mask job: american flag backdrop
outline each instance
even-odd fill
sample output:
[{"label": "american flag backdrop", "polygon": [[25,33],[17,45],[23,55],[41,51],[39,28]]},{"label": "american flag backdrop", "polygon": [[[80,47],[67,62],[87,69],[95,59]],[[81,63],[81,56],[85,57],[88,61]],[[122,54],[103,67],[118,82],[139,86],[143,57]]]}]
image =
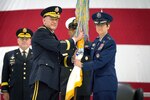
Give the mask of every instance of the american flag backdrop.
[{"label": "american flag backdrop", "polygon": [[[116,65],[117,74],[119,82],[126,82],[131,84],[134,88],[141,87],[143,88],[145,93],[145,97],[150,97],[150,40],[150,0],[90,0],[90,12],[89,31],[90,41],[93,41],[98,35],[95,30],[95,27],[91,17],[93,13],[103,10],[103,11],[112,15],[114,19],[111,25],[109,32],[115,40],[117,44],[117,51],[116,60],[115,67]],[[62,7],[63,11],[60,18],[58,27],[55,32],[59,39],[64,39],[69,38],[65,25],[65,21],[69,18],[75,16],[75,9],[77,0],[1,0],[0,3],[0,81],[1,79],[1,74],[3,62],[3,58],[5,53],[6,52],[13,49],[18,48],[17,45],[16,31],[18,28],[27,27],[35,31],[38,27],[42,25],[42,20],[40,14],[43,8],[50,6],[57,5]]]}]

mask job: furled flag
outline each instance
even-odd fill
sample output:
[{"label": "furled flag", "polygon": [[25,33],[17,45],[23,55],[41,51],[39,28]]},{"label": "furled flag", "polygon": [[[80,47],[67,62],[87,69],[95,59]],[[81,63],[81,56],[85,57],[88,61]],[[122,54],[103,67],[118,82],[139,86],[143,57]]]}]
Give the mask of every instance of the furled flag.
[{"label": "furled flag", "polygon": [[[82,30],[84,32],[85,36],[85,38],[84,38],[79,41],[78,40],[77,47],[76,59],[81,60],[83,56],[84,52],[84,43],[88,38],[88,29],[89,13],[89,0],[77,0],[76,8],[76,12],[75,12],[78,25],[75,35],[77,36],[79,32],[80,31]],[[75,89],[76,87],[80,87],[82,84],[82,69],[77,66],[74,66],[74,67],[71,73],[67,84],[66,95],[65,100],[70,100],[73,96],[74,98],[75,93]]]}]

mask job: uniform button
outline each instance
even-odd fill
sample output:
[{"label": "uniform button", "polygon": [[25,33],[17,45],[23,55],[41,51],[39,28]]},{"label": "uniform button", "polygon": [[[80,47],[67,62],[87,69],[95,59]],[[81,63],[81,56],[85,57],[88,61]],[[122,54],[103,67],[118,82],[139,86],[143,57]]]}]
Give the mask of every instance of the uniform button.
[{"label": "uniform button", "polygon": [[23,64],[26,65],[26,63]]},{"label": "uniform button", "polygon": [[12,69],[12,73],[14,70],[15,69]]},{"label": "uniform button", "polygon": [[72,69],[69,70],[72,71]]},{"label": "uniform button", "polygon": [[26,67],[24,67],[24,70],[26,70]]},{"label": "uniform button", "polygon": [[26,72],[22,73],[25,75],[26,75]]},{"label": "uniform button", "polygon": [[85,60],[87,61],[88,60],[88,56],[85,56]]},{"label": "uniform button", "polygon": [[47,62],[46,65],[48,65]]},{"label": "uniform button", "polygon": [[26,78],[27,77],[23,77],[24,81]]}]

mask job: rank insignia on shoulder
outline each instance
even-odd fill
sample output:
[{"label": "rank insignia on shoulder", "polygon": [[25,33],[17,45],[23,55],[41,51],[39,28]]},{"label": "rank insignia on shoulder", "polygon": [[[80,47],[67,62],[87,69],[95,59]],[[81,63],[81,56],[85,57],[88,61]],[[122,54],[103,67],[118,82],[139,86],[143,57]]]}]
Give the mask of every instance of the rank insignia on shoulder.
[{"label": "rank insignia on shoulder", "polygon": [[60,41],[60,43],[66,43],[66,41]]},{"label": "rank insignia on shoulder", "polygon": [[112,38],[108,36],[107,39],[109,40],[113,39]]},{"label": "rank insignia on shoulder", "polygon": [[40,26],[38,29],[44,28],[45,29],[47,28],[43,26]]}]

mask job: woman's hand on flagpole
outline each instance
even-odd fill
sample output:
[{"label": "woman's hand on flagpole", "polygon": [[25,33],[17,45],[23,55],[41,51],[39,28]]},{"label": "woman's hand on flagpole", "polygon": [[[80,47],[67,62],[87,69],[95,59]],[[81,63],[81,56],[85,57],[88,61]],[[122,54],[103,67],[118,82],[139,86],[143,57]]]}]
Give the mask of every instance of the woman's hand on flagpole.
[{"label": "woman's hand on flagpole", "polygon": [[83,66],[83,64],[80,60],[76,59],[74,61],[74,65],[79,67],[82,68]]}]

